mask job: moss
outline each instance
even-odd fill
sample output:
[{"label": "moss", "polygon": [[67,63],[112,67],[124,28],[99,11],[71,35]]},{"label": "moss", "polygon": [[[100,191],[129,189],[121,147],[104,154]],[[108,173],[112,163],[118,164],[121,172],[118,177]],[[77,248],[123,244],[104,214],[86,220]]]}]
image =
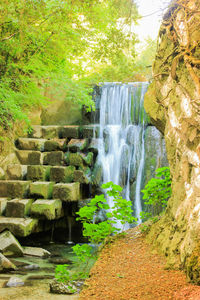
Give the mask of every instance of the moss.
[{"label": "moss", "polygon": [[187,276],[190,280],[191,281],[196,284],[200,285],[200,244],[198,244],[193,251],[191,256],[188,259],[187,257],[186,270]]}]

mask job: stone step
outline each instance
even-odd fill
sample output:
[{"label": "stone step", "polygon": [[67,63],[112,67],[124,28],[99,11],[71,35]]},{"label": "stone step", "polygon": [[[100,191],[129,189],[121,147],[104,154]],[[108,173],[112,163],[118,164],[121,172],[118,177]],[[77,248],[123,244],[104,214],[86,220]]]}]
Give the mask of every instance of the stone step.
[{"label": "stone step", "polygon": [[0,197],[7,197],[12,199],[17,198],[25,198],[29,195],[29,191],[30,181],[13,180],[9,180],[5,181],[6,180],[0,180]]},{"label": "stone step", "polygon": [[63,183],[55,184],[53,188],[53,199],[59,199],[65,202],[71,202],[80,200],[80,183],[76,182],[75,183],[71,183],[65,184]]},{"label": "stone step", "polygon": [[11,164],[7,166],[6,177],[7,180],[22,180],[26,179],[27,171],[27,167],[26,165],[16,164]]},{"label": "stone step", "polygon": [[39,152],[41,151],[25,150],[16,150],[16,154],[19,161],[22,165],[41,165],[43,162],[43,153]]},{"label": "stone step", "polygon": [[39,198],[50,199],[52,198],[53,189],[54,185],[54,182],[42,182],[39,181],[35,182],[31,182],[30,185],[30,196],[35,198]]},{"label": "stone step", "polygon": [[30,212],[31,206],[34,201],[33,199],[14,199],[9,201],[8,200],[5,213],[6,217],[23,218],[30,215]]},{"label": "stone step", "polygon": [[66,183],[70,183],[74,181],[74,175],[75,167],[73,166],[61,167],[63,166],[54,166],[50,168],[50,181],[58,183],[59,182]]},{"label": "stone step", "polygon": [[26,175],[27,180],[34,181],[49,181],[50,177],[50,166],[38,165],[31,165],[27,166],[27,177]]},{"label": "stone step", "polygon": [[57,200],[42,199],[38,199],[32,204],[31,209],[31,216],[41,219],[45,219],[52,220],[60,218],[64,216],[64,214],[62,208],[62,201],[57,199]]},{"label": "stone step", "polygon": [[18,138],[16,141],[16,147],[20,150],[29,150],[40,151],[44,151],[44,147],[45,143],[47,140],[45,139],[29,138]]},{"label": "stone step", "polygon": [[31,134],[30,135],[31,137],[36,138],[43,138],[47,139],[58,138],[60,134],[61,128],[61,126],[47,126],[33,125],[32,128],[33,129]]},{"label": "stone step", "polygon": [[40,222],[36,219],[28,218],[16,218],[0,217],[0,232],[5,231],[3,230],[7,229],[16,237],[25,237],[33,233],[38,231],[38,222]]},{"label": "stone step", "polygon": [[6,198],[0,198],[0,216],[4,215],[4,214],[6,210],[7,202],[10,200]]},{"label": "stone step", "polygon": [[67,145],[68,150],[72,152],[82,151],[86,150],[86,149],[88,145],[88,139],[71,139]]},{"label": "stone step", "polygon": [[99,129],[100,129],[99,125],[94,125],[90,124],[92,125],[84,125],[80,127],[80,132],[79,136],[82,138],[98,138],[99,136]]}]

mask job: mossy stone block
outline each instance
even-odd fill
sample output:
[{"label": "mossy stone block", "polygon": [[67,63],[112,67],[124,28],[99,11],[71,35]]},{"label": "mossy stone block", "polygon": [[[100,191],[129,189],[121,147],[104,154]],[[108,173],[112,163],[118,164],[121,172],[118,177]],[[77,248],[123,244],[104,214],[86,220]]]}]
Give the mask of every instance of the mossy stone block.
[{"label": "mossy stone block", "polygon": [[39,151],[23,150],[18,150],[17,149],[16,154],[19,160],[22,165],[40,165],[41,163],[41,152]]},{"label": "mossy stone block", "polygon": [[31,199],[16,199],[8,201],[6,208],[6,217],[11,217],[22,218],[29,215],[30,213],[30,209],[33,202],[33,200]]},{"label": "mossy stone block", "polygon": [[78,201],[80,198],[80,183],[76,182],[74,183],[70,183],[66,184],[60,183],[55,185],[53,191],[53,198],[62,200],[63,201],[71,202],[74,201]]},{"label": "mossy stone block", "polygon": [[36,217],[39,218],[44,218],[49,220],[53,220],[61,217],[62,215],[62,201],[60,200],[54,200],[38,199],[32,204],[31,211],[31,215]]},{"label": "mossy stone block", "polygon": [[88,145],[88,139],[71,139],[67,146],[68,146],[69,151],[75,152],[80,151],[82,151],[86,149]]},{"label": "mossy stone block", "polygon": [[83,157],[84,162],[89,166],[92,166],[94,161],[94,156],[93,152],[89,152],[85,157]]},{"label": "mossy stone block", "polygon": [[51,151],[59,151],[57,150],[65,151],[67,148],[67,144],[66,139],[56,139],[52,140],[47,140],[44,145],[44,151],[50,152]]},{"label": "mossy stone block", "polygon": [[50,170],[50,181],[57,182],[69,183],[73,181],[75,168],[74,166],[70,166],[64,167],[56,166],[58,167],[52,167]]},{"label": "mossy stone block", "polygon": [[33,181],[45,181],[49,179],[50,166],[35,165],[31,165],[27,167],[27,179]]},{"label": "mossy stone block", "polygon": [[6,229],[13,233],[14,236],[19,237],[25,237],[37,231],[38,221],[37,219],[27,218],[16,218],[0,217],[0,232],[5,230]]},{"label": "mossy stone block", "polygon": [[18,149],[23,150],[30,150],[43,151],[44,148],[44,144],[46,140],[45,139],[29,138],[18,138],[16,142],[16,144],[18,148]]},{"label": "mossy stone block", "polygon": [[66,157],[66,163],[67,163],[72,166],[76,166],[79,167],[83,166],[83,158],[81,154],[79,153],[69,153]]},{"label": "mossy stone block", "polygon": [[77,182],[84,184],[88,184],[90,182],[89,177],[83,172],[85,171],[79,170],[75,170],[74,173],[74,181]]},{"label": "mossy stone block", "polygon": [[97,138],[99,135],[99,126],[95,125],[85,125],[80,128],[81,137],[84,138]]},{"label": "mossy stone block", "polygon": [[77,126],[63,126],[60,131],[60,137],[63,138],[73,138],[78,139],[79,137],[79,126],[75,125]]},{"label": "mossy stone block", "polygon": [[6,209],[7,204],[8,200],[7,198],[0,198],[0,216],[3,215]]},{"label": "mossy stone block", "polygon": [[5,196],[13,199],[18,197],[21,198],[25,198],[27,197],[29,192],[29,187],[30,183],[29,181],[9,180],[11,181],[0,181],[0,192],[1,196],[5,197]]},{"label": "mossy stone block", "polygon": [[42,126],[42,137],[46,139],[50,139],[57,138],[59,136],[60,126]]},{"label": "mossy stone block", "polygon": [[52,197],[52,193],[54,184],[53,182],[34,182],[30,184],[30,195],[34,197],[38,197],[46,199],[50,199]]},{"label": "mossy stone block", "polygon": [[51,166],[59,165],[63,165],[64,159],[64,153],[61,151],[53,151],[55,152],[44,153],[43,160],[43,164],[46,165],[53,165]]}]

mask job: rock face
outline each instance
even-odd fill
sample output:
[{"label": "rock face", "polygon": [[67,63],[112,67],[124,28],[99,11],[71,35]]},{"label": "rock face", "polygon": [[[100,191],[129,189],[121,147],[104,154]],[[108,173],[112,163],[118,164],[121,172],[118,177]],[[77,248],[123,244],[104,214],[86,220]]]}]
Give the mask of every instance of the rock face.
[{"label": "rock face", "polygon": [[200,116],[199,112],[200,106],[200,71],[199,67],[200,63],[200,50],[199,46],[200,34],[199,27],[200,23],[198,13],[200,9],[200,2],[193,0],[179,0],[173,2],[164,17],[164,20],[159,33],[159,46],[153,68],[154,79],[147,92],[144,104],[147,112],[151,117],[152,122],[156,125],[159,130],[164,133],[166,144],[167,152],[172,178],[172,196],[170,200],[164,217],[156,224],[152,228],[148,237],[166,255],[169,265],[174,266],[184,266],[188,276],[193,282],[200,283],[200,263],[199,259],[200,239],[200,129]]}]

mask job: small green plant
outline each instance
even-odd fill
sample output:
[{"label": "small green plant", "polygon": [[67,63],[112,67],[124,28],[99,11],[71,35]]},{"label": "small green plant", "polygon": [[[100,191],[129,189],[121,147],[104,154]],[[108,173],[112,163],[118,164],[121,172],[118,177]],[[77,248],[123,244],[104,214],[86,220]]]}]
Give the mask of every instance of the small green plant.
[{"label": "small green plant", "polygon": [[[137,222],[137,219],[132,216],[131,201],[128,201],[122,197],[122,187],[111,182],[102,185],[103,189],[107,190],[106,194],[97,195],[85,206],[81,208],[77,213],[77,220],[81,221],[83,226],[83,236],[87,238],[87,239],[90,244],[76,245],[72,247],[73,251],[76,255],[83,267],[81,272],[70,275],[70,272],[66,269],[67,265],[62,265],[65,267],[57,266],[56,271],[56,278],[63,282],[69,281],[69,279],[73,280],[87,277],[89,273],[89,269],[91,266],[90,260],[97,258],[98,249],[98,245],[103,244],[106,238],[112,235],[119,233],[120,229],[116,226],[116,222],[120,222],[122,226],[122,230],[126,223],[130,223]],[[105,211],[107,219],[99,222],[98,212],[101,210]],[[112,199],[113,204],[111,208],[107,202],[107,197],[113,198]],[[81,264],[78,268],[81,269]]]},{"label": "small green plant", "polygon": [[60,282],[65,283],[70,281],[71,279],[70,273],[68,269],[69,265],[65,264],[61,265],[57,265],[55,271],[55,277],[59,283]]},{"label": "small green plant", "polygon": [[170,171],[169,167],[163,167],[156,170],[156,177],[150,180],[142,191],[143,195],[143,199],[145,200],[144,204],[152,211],[150,212],[146,212],[142,211],[140,215],[143,220],[146,220],[150,218],[152,218],[155,223],[158,219],[159,218],[154,216],[156,215],[167,206],[168,199],[170,198],[171,194],[171,182]]}]

